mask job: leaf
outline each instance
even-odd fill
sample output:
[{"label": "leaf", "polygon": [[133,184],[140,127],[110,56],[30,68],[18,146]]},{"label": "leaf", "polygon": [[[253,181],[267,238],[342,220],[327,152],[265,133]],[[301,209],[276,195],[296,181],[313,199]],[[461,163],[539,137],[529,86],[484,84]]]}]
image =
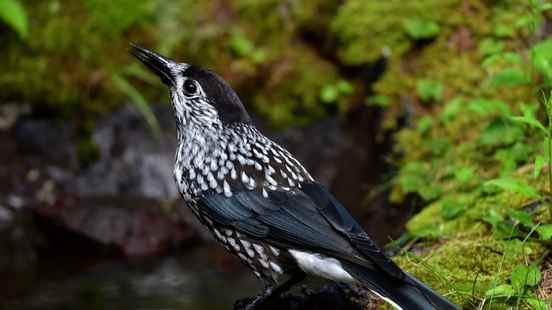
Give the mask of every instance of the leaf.
[{"label": "leaf", "polygon": [[483,68],[487,68],[495,66],[497,66],[498,64],[521,65],[523,64],[523,59],[519,53],[511,52],[502,52],[504,53],[500,53],[494,54],[488,57],[483,61],[482,66]]},{"label": "leaf", "polygon": [[350,94],[354,91],[353,87],[348,81],[344,80],[340,80],[337,84],[336,86],[340,93],[345,94]]},{"label": "leaf", "polygon": [[325,103],[331,103],[336,101],[338,97],[338,89],[332,85],[324,85],[320,93],[320,99]]},{"label": "leaf", "polygon": [[465,208],[463,204],[450,200],[446,200],[448,201],[443,202],[441,206],[441,216],[446,220],[450,220],[455,218],[462,214],[465,210]]},{"label": "leaf", "polygon": [[491,86],[496,87],[502,87],[507,86],[511,87],[514,86],[527,84],[531,82],[530,78],[522,71],[516,68],[504,68],[493,75],[491,79]]},{"label": "leaf", "polygon": [[447,103],[442,111],[439,115],[439,119],[444,123],[451,121],[462,111],[464,105],[464,101],[461,97],[456,97],[447,102]]},{"label": "leaf", "polygon": [[22,39],[26,39],[28,35],[28,21],[26,13],[24,8],[19,1],[15,0],[0,0],[0,19],[12,28]]},{"label": "leaf", "polygon": [[490,38],[486,38],[481,41],[479,45],[479,52],[486,56],[488,55],[495,54],[501,52],[504,48],[504,43],[501,41],[495,40]]},{"label": "leaf", "polygon": [[469,167],[463,167],[457,170],[456,170],[454,174],[456,179],[457,180],[461,183],[467,183],[473,180],[475,175],[475,172],[473,168]]},{"label": "leaf", "polygon": [[507,239],[515,237],[520,236],[520,232],[515,226],[508,222],[504,221],[503,217],[494,210],[489,210],[485,216],[481,219],[492,225],[494,236],[498,239]]},{"label": "leaf", "polygon": [[232,36],[229,43],[230,44],[230,48],[239,56],[244,57],[248,56],[253,52],[255,48],[253,44],[246,36],[239,32],[235,32]]},{"label": "leaf", "polygon": [[439,25],[433,21],[419,19],[417,18],[412,18],[405,21],[403,25],[405,30],[409,36],[416,40],[432,38],[438,35],[440,31]]},{"label": "leaf", "polygon": [[515,293],[514,289],[510,285],[506,284],[502,284],[486,291],[485,296],[494,298],[499,297],[504,297],[508,298],[513,296]]},{"label": "leaf", "polygon": [[511,145],[520,140],[523,136],[523,130],[514,123],[506,120],[501,119],[497,119],[489,124],[483,131],[477,140],[478,144],[489,147],[502,147]]},{"label": "leaf", "polygon": [[552,38],[549,38],[534,45],[531,49],[531,57],[533,65],[537,71],[541,73],[549,82],[552,81]]},{"label": "leaf", "polygon": [[514,28],[510,25],[504,24],[500,24],[495,27],[495,35],[497,35],[499,37],[509,38],[513,37],[515,32]]},{"label": "leaf", "polygon": [[551,10],[552,8],[552,3],[544,3],[540,6],[539,10],[542,12],[547,10]]},{"label": "leaf", "polygon": [[441,82],[433,80],[427,80],[418,80],[416,86],[417,92],[420,97],[421,101],[427,102],[431,100],[438,101],[442,100],[442,95],[444,90],[444,86]]},{"label": "leaf", "polygon": [[511,283],[513,287],[519,291],[522,291],[525,286],[536,286],[540,282],[542,277],[541,273],[539,269],[536,265],[531,265],[527,266],[521,265],[514,268],[511,275]]},{"label": "leaf", "polygon": [[119,90],[130,98],[132,102],[140,112],[146,121],[153,133],[156,138],[160,135],[160,127],[156,117],[153,113],[146,100],[141,93],[122,76],[118,74],[114,73],[111,77],[114,84]]},{"label": "leaf", "polygon": [[490,180],[484,183],[484,187],[496,187],[508,192],[517,193],[527,198],[536,198],[540,197],[538,191],[532,186],[526,183],[524,180],[507,177],[503,177],[505,178],[501,178]]},{"label": "leaf", "polygon": [[500,100],[490,99],[476,99],[468,102],[467,110],[475,113],[481,116],[487,116],[493,113],[497,113],[498,112],[502,115],[512,115],[510,108],[504,102]]},{"label": "leaf", "polygon": [[528,228],[531,228],[535,226],[535,223],[533,222],[533,218],[526,212],[519,210],[509,209],[508,215],[509,215],[511,219],[518,222],[524,226]]},{"label": "leaf", "polygon": [[509,118],[514,122],[526,124],[532,127],[540,130],[544,133],[546,133],[547,132],[545,128],[539,121],[534,118],[529,117],[525,116],[514,116]]},{"label": "leaf", "polygon": [[549,302],[533,297],[530,297],[525,300],[531,307],[531,309],[536,310],[550,310],[549,306]]},{"label": "leaf", "polygon": [[535,159],[534,165],[534,169],[533,174],[534,178],[538,178],[540,175],[542,170],[546,163],[546,160],[544,156],[542,155],[537,155]]},{"label": "leaf", "polygon": [[415,230],[408,232],[413,236],[419,238],[425,238],[430,237],[434,238],[438,237],[442,235],[442,233],[438,226],[434,224],[427,224]]},{"label": "leaf", "polygon": [[552,240],[552,224],[544,224],[546,225],[541,225],[536,228],[536,229],[539,234],[540,239],[546,241]]},{"label": "leaf", "polygon": [[431,116],[427,116],[427,115],[418,120],[418,128],[417,128],[420,133],[426,133],[431,127],[433,123],[433,120]]},{"label": "leaf", "polygon": [[389,106],[391,101],[389,97],[384,95],[377,95],[369,97],[366,100],[366,104],[380,107],[384,108]]}]

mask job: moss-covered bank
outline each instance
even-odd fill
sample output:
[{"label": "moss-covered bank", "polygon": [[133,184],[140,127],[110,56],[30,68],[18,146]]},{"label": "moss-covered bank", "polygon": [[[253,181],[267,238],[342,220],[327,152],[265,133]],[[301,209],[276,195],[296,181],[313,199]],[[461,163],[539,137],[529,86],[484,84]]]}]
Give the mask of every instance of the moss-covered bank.
[{"label": "moss-covered bank", "polygon": [[[395,258],[399,264],[467,309],[547,309],[552,297],[539,290],[540,279],[547,268],[552,218],[546,174],[543,131],[528,123],[527,118],[547,124],[543,106],[550,88],[551,37],[547,29],[550,22],[549,6],[539,1],[450,1],[435,3],[428,2],[424,13],[405,16],[392,14],[385,23],[402,33],[389,36],[384,32],[370,41],[385,43],[388,69],[374,87],[375,93],[367,102],[384,107],[388,114],[383,128],[396,128],[397,115],[404,115],[410,124],[395,135],[395,146],[399,171],[392,183],[391,199],[396,202],[410,201],[417,196],[423,210],[407,224],[407,247]],[[369,24],[354,34],[349,33],[341,54],[345,59],[355,62],[370,61],[373,56],[361,52],[369,43],[357,42],[371,28]],[[341,12],[362,21],[377,20],[367,13],[364,18],[355,15],[364,12],[374,12],[374,4],[351,0]],[[412,29],[407,25],[410,18],[417,18]],[[520,283],[519,274],[527,275],[526,282]],[[400,10],[420,10],[406,6]],[[381,5],[380,10],[392,10]],[[525,115],[522,121],[515,115]]]}]

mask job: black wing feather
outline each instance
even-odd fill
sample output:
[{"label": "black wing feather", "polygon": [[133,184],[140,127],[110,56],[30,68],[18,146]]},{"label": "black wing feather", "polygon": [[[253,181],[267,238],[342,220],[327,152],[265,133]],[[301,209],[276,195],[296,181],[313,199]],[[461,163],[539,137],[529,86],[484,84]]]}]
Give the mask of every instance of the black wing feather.
[{"label": "black wing feather", "polygon": [[347,211],[322,185],[315,183],[303,184],[302,189],[296,189],[289,191],[271,191],[268,198],[256,191],[245,191],[234,192],[230,198],[214,192],[203,196],[198,200],[199,210],[221,224],[231,226],[240,231],[259,238],[264,238],[285,247],[316,252],[356,262],[371,268],[375,265],[396,277],[401,278],[405,275],[393,262],[386,257],[364,232],[360,226]]}]

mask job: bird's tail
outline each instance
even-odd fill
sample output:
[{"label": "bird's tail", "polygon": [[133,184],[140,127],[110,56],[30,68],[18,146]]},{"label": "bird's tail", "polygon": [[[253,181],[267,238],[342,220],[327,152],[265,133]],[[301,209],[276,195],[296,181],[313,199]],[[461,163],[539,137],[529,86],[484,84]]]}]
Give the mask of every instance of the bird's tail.
[{"label": "bird's tail", "polygon": [[411,310],[431,310],[435,309],[442,310],[457,310],[461,309],[425,285],[415,278],[405,273],[405,279],[399,279],[386,273],[382,270],[367,268],[358,264],[347,262],[342,262],[344,268],[360,282],[368,288],[394,306],[398,309]]}]

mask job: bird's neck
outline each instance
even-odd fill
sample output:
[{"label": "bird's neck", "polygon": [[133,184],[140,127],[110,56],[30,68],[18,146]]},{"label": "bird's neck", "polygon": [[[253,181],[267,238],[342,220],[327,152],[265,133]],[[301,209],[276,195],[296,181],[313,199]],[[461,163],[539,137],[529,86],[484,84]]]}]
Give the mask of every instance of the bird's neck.
[{"label": "bird's neck", "polygon": [[185,199],[192,199],[199,192],[204,191],[199,187],[209,185],[209,180],[202,180],[206,182],[198,181],[198,175],[201,174],[204,179],[210,174],[209,170],[212,163],[214,164],[219,160],[221,156],[226,156],[225,149],[230,141],[235,145],[241,145],[245,143],[236,126],[224,127],[205,126],[192,122],[188,122],[177,130],[177,137],[178,143],[175,161],[174,174],[179,190]]}]

